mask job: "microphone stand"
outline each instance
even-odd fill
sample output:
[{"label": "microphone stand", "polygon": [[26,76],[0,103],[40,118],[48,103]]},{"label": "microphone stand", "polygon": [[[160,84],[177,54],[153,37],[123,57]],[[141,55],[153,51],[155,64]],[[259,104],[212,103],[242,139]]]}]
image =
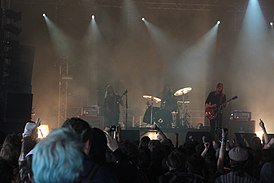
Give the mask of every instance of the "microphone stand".
[{"label": "microphone stand", "polygon": [[125,121],[126,125],[125,128],[126,126],[126,130],[128,126],[128,98],[127,91],[125,95],[126,97],[126,115],[125,113],[126,117],[126,123]]},{"label": "microphone stand", "polygon": [[121,99],[125,94],[126,98],[126,105],[125,103],[126,107],[125,105],[126,109],[126,113],[125,116],[126,114],[125,128],[126,130],[128,126],[128,97],[127,93],[128,95],[128,90],[127,90],[122,94]]}]

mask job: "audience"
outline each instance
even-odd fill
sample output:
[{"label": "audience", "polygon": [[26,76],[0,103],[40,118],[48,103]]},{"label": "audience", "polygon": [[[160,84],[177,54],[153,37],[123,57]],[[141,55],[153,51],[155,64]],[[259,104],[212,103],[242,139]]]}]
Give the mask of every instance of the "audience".
[{"label": "audience", "polygon": [[13,170],[13,181],[18,182],[20,178],[19,175],[18,156],[19,158],[21,146],[21,138],[19,135],[12,133],[14,134],[11,134],[7,135],[3,143],[2,147],[0,151],[0,158],[1,158],[7,161]]},{"label": "audience", "polygon": [[35,183],[73,183],[79,178],[80,174],[83,169],[82,154],[83,143],[80,141],[79,137],[73,130],[65,128],[60,128],[54,130],[45,138],[34,147],[32,163],[32,167],[33,177]]},{"label": "audience", "polygon": [[22,135],[12,134],[7,135],[1,146],[0,155],[0,183],[99,183],[172,183],[187,182],[225,183],[239,181],[250,183],[257,182],[265,183],[274,182],[272,174],[274,174],[274,139],[268,139],[266,129],[262,120],[259,124],[264,133],[264,143],[257,137],[247,140],[243,144],[236,141],[229,144],[227,137],[228,131],[222,128],[222,138],[221,142],[206,140],[204,136],[199,144],[194,137],[189,137],[181,147],[174,147],[172,142],[163,132],[159,127],[153,126],[160,136],[160,140],[152,140],[147,136],[142,137],[139,143],[132,142],[119,138],[115,139],[106,131],[96,128],[92,128],[89,123],[80,118],[74,117],[68,119],[63,123],[62,128],[58,128],[54,130],[44,139],[39,142],[37,140],[37,128],[40,124],[40,120],[27,122]]},{"label": "audience", "polygon": [[83,170],[80,175],[81,181],[96,183],[106,183],[104,182],[113,183],[117,183],[118,181],[116,175],[112,172],[110,168],[107,167],[105,160],[107,145],[107,141],[106,134],[101,130],[97,128],[91,128],[87,122],[80,118],[73,117],[68,119],[64,122],[63,127],[75,130],[77,134],[81,137],[82,142],[84,145],[82,150],[83,152]]},{"label": "audience", "polygon": [[231,183],[232,181],[239,182],[256,183],[257,181],[256,179],[248,174],[245,168],[246,168],[248,158],[249,158],[247,150],[241,147],[234,147],[229,151],[230,165],[231,171],[228,173],[220,176],[216,178],[216,183]]}]

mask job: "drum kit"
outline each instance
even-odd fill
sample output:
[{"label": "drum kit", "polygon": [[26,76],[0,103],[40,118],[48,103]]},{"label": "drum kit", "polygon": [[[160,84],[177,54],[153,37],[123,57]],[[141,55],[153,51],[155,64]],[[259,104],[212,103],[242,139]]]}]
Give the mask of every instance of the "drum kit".
[{"label": "drum kit", "polygon": [[142,97],[147,100],[147,108],[144,115],[143,122],[153,125],[153,124],[157,124],[160,127],[165,128],[169,128],[190,127],[189,120],[190,115],[187,112],[187,104],[191,104],[189,100],[187,100],[187,96],[186,96],[192,89],[191,87],[188,87],[177,90],[173,95],[178,98],[181,97],[180,100],[177,100],[177,110],[171,111],[169,111],[163,108],[154,106],[154,102],[155,103],[157,104],[161,102],[161,99],[155,96],[145,95]]}]

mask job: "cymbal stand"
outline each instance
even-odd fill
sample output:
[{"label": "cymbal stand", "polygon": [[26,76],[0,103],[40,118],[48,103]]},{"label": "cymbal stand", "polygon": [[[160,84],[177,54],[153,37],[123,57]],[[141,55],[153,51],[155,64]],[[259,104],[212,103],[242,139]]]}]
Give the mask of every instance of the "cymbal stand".
[{"label": "cymbal stand", "polygon": [[150,124],[153,125],[153,104],[154,106],[153,102],[153,98],[151,98],[151,102],[150,106],[151,108],[150,113],[151,111],[150,118]]},{"label": "cymbal stand", "polygon": [[187,94],[183,94],[182,97],[183,104],[182,107],[182,111],[181,116],[180,116],[182,121],[181,123],[182,127],[186,127],[189,128],[190,126],[189,120],[190,116],[188,113],[187,101],[186,100],[185,95]]}]

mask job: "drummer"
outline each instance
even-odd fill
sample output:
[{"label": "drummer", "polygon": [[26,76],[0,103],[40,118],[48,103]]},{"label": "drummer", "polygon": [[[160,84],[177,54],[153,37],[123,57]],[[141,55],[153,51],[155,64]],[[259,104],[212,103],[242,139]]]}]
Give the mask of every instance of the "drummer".
[{"label": "drummer", "polygon": [[171,113],[171,112],[176,111],[177,111],[178,107],[177,109],[177,101],[175,97],[174,98],[174,93],[172,89],[167,85],[165,85],[163,90],[161,102],[161,109],[163,109]]}]

